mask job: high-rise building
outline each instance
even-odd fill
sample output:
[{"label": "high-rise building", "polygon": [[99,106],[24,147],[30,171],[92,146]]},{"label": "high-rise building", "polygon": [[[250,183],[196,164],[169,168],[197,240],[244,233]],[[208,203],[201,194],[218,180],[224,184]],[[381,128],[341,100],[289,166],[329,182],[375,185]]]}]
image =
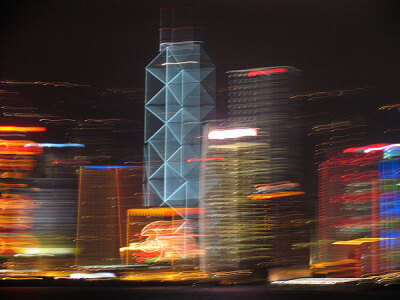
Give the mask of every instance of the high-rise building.
[{"label": "high-rise building", "polygon": [[142,203],[141,186],[142,167],[126,166],[86,166],[80,168],[77,229],[76,242],[77,253],[75,265],[116,265],[121,264],[119,249],[127,245],[126,236],[126,217],[128,209],[134,207],[141,207]]},{"label": "high-rise building", "polygon": [[202,264],[203,269],[210,270],[253,268],[261,263],[268,267],[287,265],[308,264],[306,216],[304,206],[304,193],[302,189],[302,132],[296,117],[295,103],[290,103],[290,96],[298,93],[300,71],[290,67],[277,67],[229,71],[229,120],[221,126],[209,125],[207,133],[204,137],[202,159],[202,191],[201,202],[205,212],[200,224],[202,241],[201,246],[206,252]]},{"label": "high-rise building", "polygon": [[199,200],[199,178],[200,166],[199,162],[187,162],[193,158],[199,158],[201,154],[201,141],[203,122],[214,117],[215,105],[215,67],[199,42],[185,40],[179,41],[175,39],[161,47],[162,51],[156,57],[146,68],[145,119],[145,206],[197,207]]},{"label": "high-rise building", "polygon": [[398,154],[398,144],[375,144],[366,146],[345,149],[342,154],[334,156],[322,163],[319,168],[320,176],[319,197],[318,240],[318,258],[313,265],[317,272],[334,276],[357,276],[396,269],[399,267],[399,245],[398,240],[400,233],[396,225],[400,216],[398,209],[399,202],[396,184],[398,180],[399,163]]},{"label": "high-rise building", "polygon": [[254,180],[263,183],[269,183],[283,181],[302,182],[303,166],[302,162],[303,150],[303,134],[301,124],[297,118],[298,114],[296,102],[291,101],[290,97],[299,93],[301,82],[301,72],[293,67],[273,67],[269,68],[262,68],[228,71],[228,91],[229,97],[228,104],[229,122],[234,126],[258,128],[257,142],[261,145],[255,150],[259,156],[258,163],[261,168],[253,176]]}]

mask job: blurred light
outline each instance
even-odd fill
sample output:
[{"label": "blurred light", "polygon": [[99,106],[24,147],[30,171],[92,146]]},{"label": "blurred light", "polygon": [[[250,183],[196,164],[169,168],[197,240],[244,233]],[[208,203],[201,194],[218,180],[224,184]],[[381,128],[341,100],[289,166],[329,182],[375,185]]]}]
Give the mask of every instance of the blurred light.
[{"label": "blurred light", "polygon": [[27,127],[9,126],[0,126],[0,133],[1,131],[6,132],[41,132],[46,131],[46,128],[42,127]]},{"label": "blurred light", "polygon": [[53,164],[84,164],[88,163],[87,164],[91,163],[90,161],[86,161],[82,160],[82,161],[79,160],[65,161],[58,160],[54,160],[50,162]]},{"label": "blurred light", "polygon": [[[16,154],[23,155],[38,154],[42,153],[42,149],[37,147],[37,144],[31,141],[19,140],[0,140],[0,154]],[[29,146],[27,146],[28,144],[35,145],[35,147]]]},{"label": "blurred light", "polygon": [[116,275],[113,273],[107,272],[104,272],[100,273],[74,273],[70,274],[70,279],[91,279],[108,278],[116,278]]},{"label": "blurred light", "polygon": [[188,162],[197,161],[205,161],[219,159],[224,159],[224,157],[211,157],[207,158],[193,158],[185,160]]},{"label": "blurred light", "polygon": [[15,136],[24,137],[27,135],[25,134],[0,134],[0,136],[4,136],[8,137]]},{"label": "blurred light", "polygon": [[262,194],[253,194],[249,196],[247,196],[254,200],[263,199],[267,199],[284,197],[301,195],[305,193],[304,192],[298,191],[289,191],[285,192],[281,191],[282,192],[277,192]]},{"label": "blurred light", "polygon": [[351,240],[345,241],[337,241],[332,243],[332,244],[339,245],[360,245],[364,243],[368,243],[377,242],[382,240],[386,240],[393,239],[395,238],[360,238],[358,239]]},{"label": "blurred light", "polygon": [[186,215],[199,214],[204,213],[204,209],[198,208],[179,208],[161,207],[158,207],[154,208],[131,209],[130,208],[127,212],[128,216],[161,216],[165,217],[178,216]]},{"label": "blurred light", "polygon": [[343,150],[343,153],[365,153],[364,151],[370,148],[376,147],[380,147],[387,146],[387,144],[373,144],[369,145],[360,147],[354,147]]},{"label": "blurred light", "polygon": [[375,151],[389,150],[395,148],[400,147],[400,144],[392,144],[388,145],[379,147],[375,147],[369,148],[364,151],[364,153],[367,153]]},{"label": "blurred light", "polygon": [[44,256],[49,255],[62,255],[75,254],[76,251],[75,248],[27,248],[22,250],[22,254],[29,255],[40,255]]},{"label": "blurred light", "polygon": [[155,221],[150,223],[143,227],[140,233],[140,237],[148,237],[143,241],[135,242],[131,242],[128,247],[119,248],[120,252],[133,251],[132,255],[137,256],[136,261],[138,262],[142,262],[144,257],[154,263],[155,262],[169,260],[178,260],[196,256],[199,253],[198,248],[189,218],[180,220],[162,221]]},{"label": "blurred light", "polygon": [[141,168],[141,166],[133,166],[119,165],[116,165],[112,166],[86,166],[83,168],[88,169],[108,169],[125,168]]},{"label": "blurred light", "polygon": [[248,73],[248,77],[250,77],[262,75],[266,75],[276,73],[280,73],[287,72],[287,69],[283,68],[274,68],[276,69],[272,69],[261,71],[253,71]]},{"label": "blurred light", "polygon": [[270,284],[277,285],[334,285],[343,283],[354,282],[358,282],[364,280],[369,280],[365,278],[364,279],[360,278],[299,278],[298,279],[275,281]]},{"label": "blurred light", "polygon": [[367,146],[350,148],[343,150],[343,153],[369,153],[379,151],[388,151],[394,148],[399,148],[400,146],[400,144],[373,144]]},{"label": "blurred light", "polygon": [[264,193],[280,191],[285,190],[293,190],[301,185],[298,183],[285,182],[281,182],[281,183],[266,185],[257,185],[256,184],[254,193]]},{"label": "blurred light", "polygon": [[208,139],[216,140],[220,140],[232,138],[238,138],[248,136],[257,136],[257,129],[251,128],[244,128],[240,129],[222,130],[216,130],[209,132],[208,137]]},{"label": "blurred light", "polygon": [[56,148],[69,147],[85,147],[85,145],[84,144],[70,143],[64,143],[60,144],[52,143],[34,143],[32,144],[26,144],[25,147],[52,147]]},{"label": "blurred light", "polygon": [[196,64],[199,62],[195,61],[185,61],[181,62],[175,62],[163,63],[161,64],[162,66],[173,65],[190,64]]}]

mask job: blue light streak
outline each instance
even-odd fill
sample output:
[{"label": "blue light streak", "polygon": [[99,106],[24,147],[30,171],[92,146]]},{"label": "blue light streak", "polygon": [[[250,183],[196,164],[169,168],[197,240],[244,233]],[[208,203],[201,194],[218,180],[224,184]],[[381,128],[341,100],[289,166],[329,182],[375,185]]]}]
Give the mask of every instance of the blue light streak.
[{"label": "blue light streak", "polygon": [[37,145],[40,147],[53,147],[57,148],[68,147],[85,147],[85,145],[84,144],[70,143],[63,143],[59,144],[53,143],[41,143]]},{"label": "blue light streak", "polygon": [[126,168],[141,168],[138,166],[133,166],[119,165],[116,165],[112,166],[86,166],[83,168],[88,169],[109,169]]}]

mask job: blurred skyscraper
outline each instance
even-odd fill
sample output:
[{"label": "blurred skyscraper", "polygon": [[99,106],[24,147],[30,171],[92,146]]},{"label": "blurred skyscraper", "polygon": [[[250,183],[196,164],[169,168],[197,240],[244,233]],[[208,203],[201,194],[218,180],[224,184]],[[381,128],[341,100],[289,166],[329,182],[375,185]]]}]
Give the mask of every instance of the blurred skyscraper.
[{"label": "blurred skyscraper", "polygon": [[76,265],[114,265],[121,264],[119,249],[127,245],[126,234],[126,218],[128,209],[134,207],[141,207],[142,201],[141,188],[142,168],[131,166],[87,166],[80,169],[78,214],[76,244],[77,249],[76,258]]},{"label": "blurred skyscraper", "polygon": [[397,224],[400,218],[399,207],[399,192],[396,186],[399,175],[399,144],[374,144],[366,146],[345,149],[342,154],[334,156],[320,164],[319,207],[318,230],[318,258],[313,265],[317,273],[332,276],[357,276],[397,269],[400,263],[399,241],[400,233]]},{"label": "blurred skyscraper", "polygon": [[303,145],[302,127],[297,118],[297,109],[289,97],[298,93],[300,84],[300,71],[292,67],[274,67],[231,71],[227,72],[229,80],[229,120],[220,127],[209,125],[208,135],[204,135],[202,163],[202,204],[205,210],[204,217],[201,221],[202,246],[206,252],[202,266],[207,270],[214,270],[238,268],[252,268],[261,263],[267,267],[308,263],[308,233],[305,223],[307,223],[302,186],[302,168]]}]

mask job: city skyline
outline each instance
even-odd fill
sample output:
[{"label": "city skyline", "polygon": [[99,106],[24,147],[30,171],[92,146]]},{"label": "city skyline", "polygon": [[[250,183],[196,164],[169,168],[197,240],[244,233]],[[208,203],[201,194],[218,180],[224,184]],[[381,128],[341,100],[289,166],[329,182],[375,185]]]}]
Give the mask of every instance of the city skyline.
[{"label": "city skyline", "polygon": [[388,279],[400,282],[400,149],[400,86],[397,82],[400,65],[400,25],[391,1],[364,0],[323,2],[314,0],[304,1],[195,1],[148,2],[92,0],[82,1],[19,0],[5,5],[1,27],[0,80],[0,279],[35,278],[131,281],[179,281],[183,283],[260,283],[275,286],[357,284],[366,280],[374,286]]}]

